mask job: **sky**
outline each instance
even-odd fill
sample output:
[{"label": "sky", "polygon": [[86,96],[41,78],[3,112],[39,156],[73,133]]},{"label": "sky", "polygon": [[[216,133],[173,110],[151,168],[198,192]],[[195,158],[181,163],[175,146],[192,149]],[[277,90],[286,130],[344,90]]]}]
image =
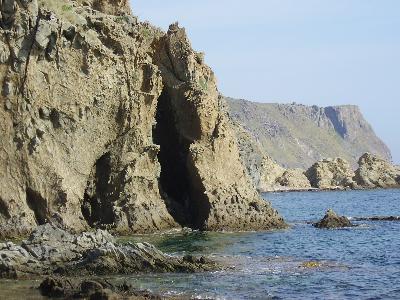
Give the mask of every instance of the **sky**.
[{"label": "sky", "polygon": [[217,77],[220,92],[227,96],[261,102],[298,103],[323,106],[350,104],[359,105],[366,118],[372,125],[376,132],[390,148],[395,162],[400,164],[400,140],[399,136],[400,122],[400,1],[396,0],[206,0],[199,1],[182,0],[131,0],[132,12],[143,21],[147,20],[165,30],[176,21],[186,29],[195,50],[205,52],[205,62],[212,67]]}]

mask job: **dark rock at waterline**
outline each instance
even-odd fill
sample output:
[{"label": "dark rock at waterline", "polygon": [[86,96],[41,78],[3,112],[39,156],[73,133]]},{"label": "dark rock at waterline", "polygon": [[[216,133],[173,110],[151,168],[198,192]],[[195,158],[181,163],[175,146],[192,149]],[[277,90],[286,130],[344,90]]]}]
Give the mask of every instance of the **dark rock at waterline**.
[{"label": "dark rock at waterline", "polygon": [[111,300],[127,299],[131,300],[138,299],[145,300],[149,299],[154,300],[163,299],[158,295],[153,294],[147,291],[136,290],[131,286],[125,283],[121,285],[115,285],[105,280],[100,279],[82,280],[68,278],[54,277],[48,277],[42,281],[42,282],[38,288],[43,296],[51,298],[68,299]]},{"label": "dark rock at waterline", "polygon": [[141,272],[190,272],[214,270],[219,268],[216,263],[204,258],[184,258],[167,255],[148,243],[136,243],[118,244],[108,232],[101,230],[74,235],[47,223],[37,228],[28,239],[17,245],[11,242],[0,243],[0,278],[12,278],[31,277],[37,275],[45,275],[58,274],[71,276],[78,275],[90,275],[129,274]]},{"label": "dark rock at waterline", "polygon": [[319,228],[327,228],[325,229],[338,228],[351,227],[355,226],[350,222],[350,220],[344,216],[340,216],[335,213],[332,209],[329,209],[326,213],[324,217],[318,222],[313,224],[314,227]]},{"label": "dark rock at waterline", "polygon": [[400,221],[400,216],[374,216],[370,217],[354,217],[353,219],[356,221]]}]

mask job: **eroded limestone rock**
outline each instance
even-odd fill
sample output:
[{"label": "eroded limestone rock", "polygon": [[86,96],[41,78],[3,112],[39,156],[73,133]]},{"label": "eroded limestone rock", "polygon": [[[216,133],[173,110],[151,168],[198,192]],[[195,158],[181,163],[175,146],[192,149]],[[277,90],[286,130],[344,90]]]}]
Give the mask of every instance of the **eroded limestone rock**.
[{"label": "eroded limestone rock", "polygon": [[280,186],[289,188],[290,189],[310,189],[311,185],[308,179],[305,175],[303,170],[301,169],[287,169],[278,179],[277,177],[276,181]]},{"label": "eroded limestone rock", "polygon": [[322,189],[341,188],[354,188],[355,184],[353,180],[354,173],[350,166],[348,162],[341,158],[336,158],[334,159],[325,159],[315,163],[312,167],[307,170],[305,174],[311,183],[313,187]]},{"label": "eroded limestone rock", "polygon": [[366,188],[381,188],[400,187],[400,172],[398,168],[397,168],[387,161],[375,155],[369,153],[365,153],[359,160],[359,168],[356,170],[354,179],[359,186]]},{"label": "eroded limestone rock", "polygon": [[4,237],[26,235],[37,226],[49,222],[76,231],[83,231],[91,227],[110,229],[117,233],[146,233],[178,227],[182,225],[211,230],[266,229],[286,226],[281,217],[253,189],[240,161],[236,144],[212,70],[203,64],[202,54],[193,51],[183,29],[174,24],[167,34],[146,23],[141,23],[128,12],[127,1],[67,1],[33,0],[29,2],[17,1],[3,2],[0,38],[3,49],[0,54],[0,80],[2,88],[0,112],[0,235]]},{"label": "eroded limestone rock", "polygon": [[[174,23],[169,29],[166,35],[161,38],[157,47],[156,62],[160,70],[164,85],[164,89],[159,102],[161,110],[158,120],[161,125],[157,135],[161,141],[160,158],[161,166],[166,165],[168,161],[175,161],[174,171],[165,167],[161,172],[161,185],[172,195],[182,208],[186,210],[191,217],[191,227],[210,230],[234,230],[279,228],[285,226],[282,219],[275,210],[271,209],[270,204],[262,200],[251,184],[246,172],[240,160],[236,140],[226,110],[223,98],[218,93],[215,76],[210,68],[203,63],[202,55],[192,50],[190,43],[183,28]],[[185,187],[178,189],[172,180],[185,180]],[[162,137],[169,136],[175,143],[166,142]],[[170,117],[166,118],[169,113]]]}]

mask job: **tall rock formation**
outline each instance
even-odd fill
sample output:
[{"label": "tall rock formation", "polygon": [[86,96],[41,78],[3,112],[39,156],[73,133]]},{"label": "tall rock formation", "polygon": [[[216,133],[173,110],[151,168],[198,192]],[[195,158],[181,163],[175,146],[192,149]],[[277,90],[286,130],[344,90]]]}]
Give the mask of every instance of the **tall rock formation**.
[{"label": "tall rock formation", "polygon": [[118,233],[151,232],[184,225],[208,230],[267,229],[286,226],[281,217],[254,190],[239,158],[237,144],[224,108],[223,100],[218,94],[213,73],[203,62],[202,55],[193,51],[183,29],[174,24],[166,34],[146,23],[141,23],[129,13],[127,2],[122,0],[64,1],[39,0],[23,1],[4,0],[1,5],[0,62],[2,88],[0,116],[0,229],[3,236],[17,236],[31,232],[37,225],[50,222],[78,232],[91,227],[107,227]]},{"label": "tall rock formation", "polygon": [[282,166],[288,168],[299,168],[306,169],[319,160],[330,157],[340,157],[348,161],[352,167],[356,168],[359,157],[366,152],[376,154],[389,161],[392,159],[388,148],[375,134],[372,128],[364,118],[358,107],[349,105],[344,106],[326,107],[308,106],[296,104],[278,104],[256,103],[228,98],[228,102],[231,118],[241,124],[261,144],[264,151]]}]

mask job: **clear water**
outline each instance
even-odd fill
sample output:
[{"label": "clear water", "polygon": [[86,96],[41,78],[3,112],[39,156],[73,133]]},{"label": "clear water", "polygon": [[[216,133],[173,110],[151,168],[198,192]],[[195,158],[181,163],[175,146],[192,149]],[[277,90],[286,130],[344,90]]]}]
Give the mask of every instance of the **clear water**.
[{"label": "clear water", "polygon": [[[291,226],[288,230],[269,232],[231,233],[202,233],[198,232],[129,237],[131,241],[147,241],[153,243],[164,251],[173,254],[212,255],[215,259],[236,267],[226,271],[191,274],[168,274],[136,275],[125,277],[109,278],[115,281],[126,281],[139,288],[151,290],[165,295],[215,298],[222,299],[400,299],[400,222],[356,222],[360,227],[332,230],[323,230],[312,227],[309,222],[319,220],[328,208],[333,208],[337,213],[351,217],[381,215],[400,215],[400,190],[380,190],[374,191],[278,193],[265,195],[280,212]],[[9,289],[13,284],[0,282],[0,290]]]},{"label": "clear water", "polygon": [[[400,222],[355,222],[361,226],[349,229],[323,230],[314,228],[308,223],[320,219],[328,208],[333,208],[337,213],[348,216],[400,215],[400,190],[380,190],[374,191],[277,193],[264,195],[291,225],[290,229],[281,231],[252,233],[196,233],[134,238],[134,240],[144,239],[153,243],[164,251],[175,254],[208,254],[236,266],[235,270],[191,275],[165,275],[135,276],[127,279],[138,286],[164,293],[202,296],[223,299],[392,299],[400,299]],[[319,267],[306,268],[306,262],[318,262]]]}]

